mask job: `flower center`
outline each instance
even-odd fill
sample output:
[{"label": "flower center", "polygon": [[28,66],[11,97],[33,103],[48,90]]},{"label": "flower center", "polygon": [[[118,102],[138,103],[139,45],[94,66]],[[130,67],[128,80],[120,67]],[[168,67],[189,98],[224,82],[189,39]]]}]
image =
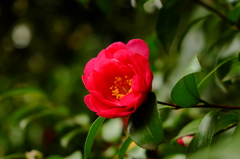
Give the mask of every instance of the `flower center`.
[{"label": "flower center", "polygon": [[118,100],[119,100],[127,94],[131,92],[132,90],[131,85],[132,87],[132,78],[131,80],[128,76],[124,76],[124,78],[119,77],[115,77],[115,80],[113,84],[110,88],[112,93],[112,97],[113,96]]}]

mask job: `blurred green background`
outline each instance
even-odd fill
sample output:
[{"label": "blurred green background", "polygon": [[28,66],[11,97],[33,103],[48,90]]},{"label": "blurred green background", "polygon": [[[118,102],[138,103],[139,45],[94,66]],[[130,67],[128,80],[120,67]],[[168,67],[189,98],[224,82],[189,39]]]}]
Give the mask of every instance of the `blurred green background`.
[{"label": "blurred green background", "polygon": [[[82,156],[85,139],[91,124],[97,116],[86,107],[83,98],[88,93],[83,84],[81,78],[85,64],[102,50],[112,43],[118,41],[126,43],[132,39],[139,38],[144,40],[148,43],[151,53],[149,61],[154,75],[153,90],[157,95],[157,100],[171,101],[170,94],[171,90],[180,77],[192,57],[197,54],[204,71],[197,76],[198,82],[215,67],[221,61],[230,56],[237,56],[240,49],[239,22],[239,2],[232,0],[212,0],[205,4],[214,10],[210,10],[203,5],[201,0],[190,0],[162,1],[167,7],[160,11],[161,5],[160,0],[22,0],[0,0],[0,157],[10,155],[10,158],[22,158],[35,159],[30,155],[40,154],[49,159],[78,159]],[[163,125],[165,131],[166,143],[161,145],[157,151],[146,151],[133,145],[128,153],[129,157],[143,159],[153,155],[167,159],[184,159],[185,148],[171,146],[170,141],[187,122],[202,116],[207,110],[192,109],[173,111],[167,110],[162,113]],[[227,104],[240,105],[239,94],[239,73],[235,73],[221,84],[223,78],[228,74],[231,66],[229,63],[201,86],[200,93],[203,99],[216,104]],[[122,121],[118,118],[105,121],[94,143],[92,153],[93,158],[114,158],[124,137]]]},{"label": "blurred green background", "polygon": [[[83,101],[83,97],[88,93],[82,83],[81,78],[85,64],[92,58],[96,56],[100,51],[115,41],[122,41],[126,44],[131,38],[154,39],[155,24],[157,12],[146,13],[142,7],[137,8],[133,8],[129,0],[98,0],[94,1],[68,0],[4,0],[0,2],[0,123],[0,156],[6,156],[12,154],[21,154],[35,149],[47,156],[54,155],[67,156],[78,150],[82,151],[89,126],[96,117],[95,113],[90,112]],[[101,143],[99,147],[103,146],[108,147],[105,143]],[[95,148],[95,151],[101,151],[101,149]],[[120,128],[119,132],[123,132]]]}]

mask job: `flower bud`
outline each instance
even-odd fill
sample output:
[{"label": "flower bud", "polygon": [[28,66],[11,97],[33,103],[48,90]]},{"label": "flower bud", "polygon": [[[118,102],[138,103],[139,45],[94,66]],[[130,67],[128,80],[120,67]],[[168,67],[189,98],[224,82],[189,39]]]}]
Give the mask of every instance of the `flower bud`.
[{"label": "flower bud", "polygon": [[178,139],[177,142],[179,145],[186,147],[189,145],[192,140],[194,136],[195,135],[187,135],[189,136],[185,136]]}]

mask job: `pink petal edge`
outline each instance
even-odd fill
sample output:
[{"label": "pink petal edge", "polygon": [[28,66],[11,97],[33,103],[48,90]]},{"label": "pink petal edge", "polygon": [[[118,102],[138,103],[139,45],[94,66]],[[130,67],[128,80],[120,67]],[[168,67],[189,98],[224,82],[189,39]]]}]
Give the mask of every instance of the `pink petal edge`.
[{"label": "pink petal edge", "polygon": [[150,52],[148,46],[145,41],[144,41],[140,39],[132,39],[134,40],[130,40],[127,44],[126,46],[128,50],[134,53],[137,53],[148,59],[149,57]]},{"label": "pink petal edge", "polygon": [[86,65],[84,69],[84,75],[88,77],[91,73],[96,63],[97,60],[98,62],[97,58],[92,58]]},{"label": "pink petal edge", "polygon": [[88,94],[90,95],[87,95],[84,97],[84,101],[89,109],[94,112],[97,112],[97,110],[93,105],[92,100],[91,102],[92,95]]}]

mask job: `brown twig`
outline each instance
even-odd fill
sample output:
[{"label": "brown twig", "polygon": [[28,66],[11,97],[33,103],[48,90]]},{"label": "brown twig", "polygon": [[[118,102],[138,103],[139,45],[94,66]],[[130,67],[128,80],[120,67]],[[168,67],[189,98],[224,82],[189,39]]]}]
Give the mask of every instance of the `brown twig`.
[{"label": "brown twig", "polygon": [[226,17],[227,16],[223,14],[223,13],[216,9],[208,5],[202,1],[200,0],[192,0],[195,2],[207,9],[219,16],[221,19],[232,25],[234,25],[238,27],[236,28],[240,28],[240,27],[236,22],[232,21]]},{"label": "brown twig", "polygon": [[187,107],[183,107],[172,103],[168,103],[160,101],[157,101],[158,104],[165,105],[172,107],[174,109],[190,108],[210,108],[225,109],[240,110],[240,106],[235,106],[225,105],[209,104],[208,103],[198,104],[193,106]]}]

